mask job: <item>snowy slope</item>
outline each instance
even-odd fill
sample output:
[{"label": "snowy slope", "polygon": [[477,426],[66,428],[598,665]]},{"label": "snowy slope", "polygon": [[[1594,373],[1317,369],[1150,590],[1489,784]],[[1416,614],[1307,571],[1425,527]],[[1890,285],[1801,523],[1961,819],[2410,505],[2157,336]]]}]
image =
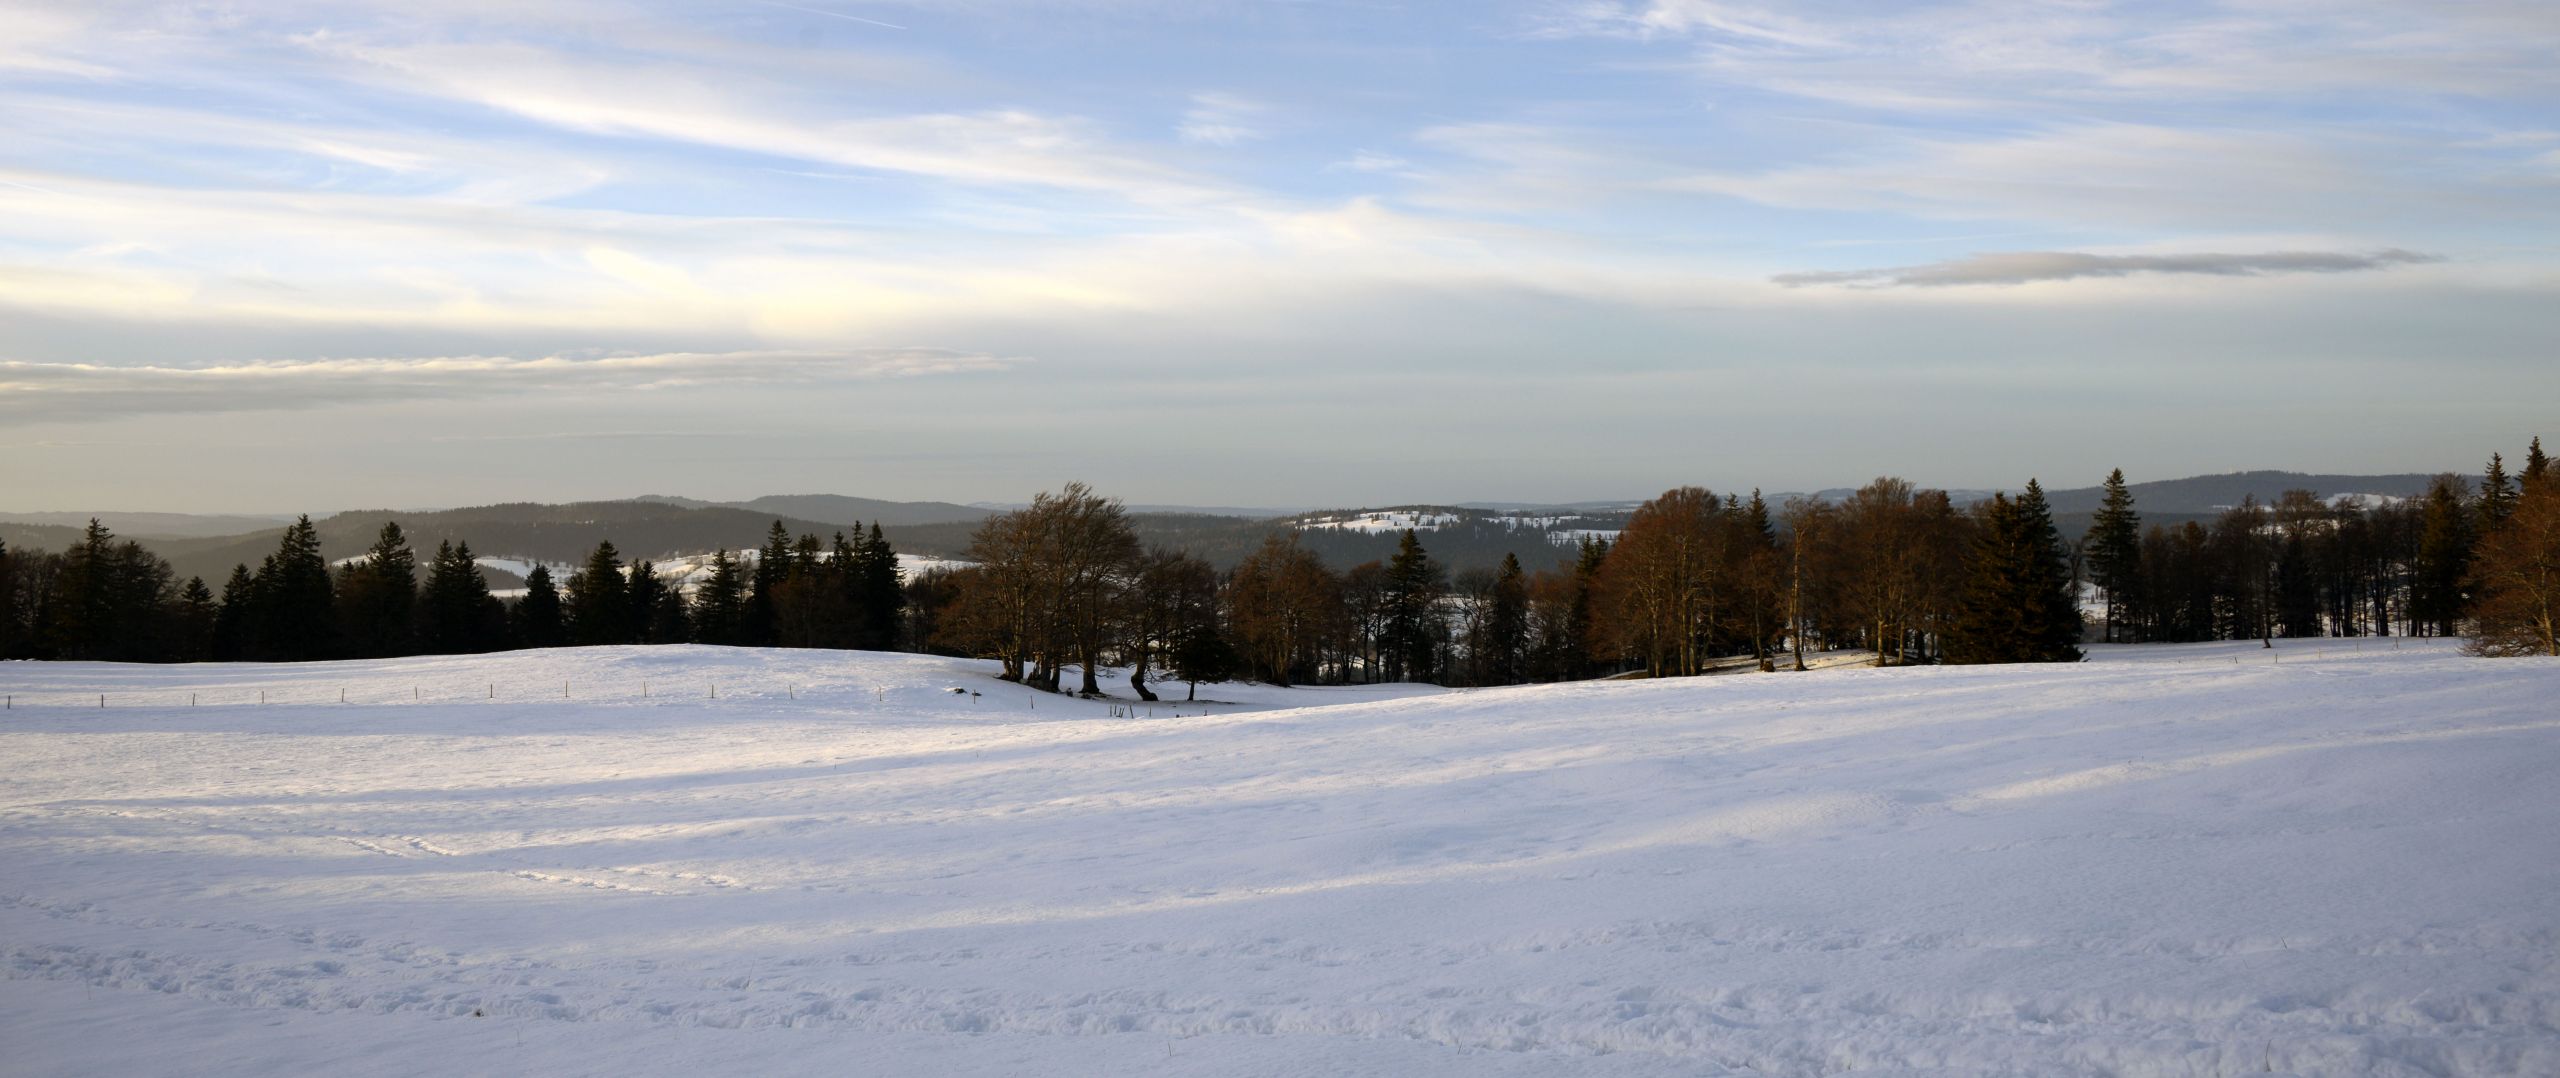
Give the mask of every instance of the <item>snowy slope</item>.
[{"label": "snowy slope", "polygon": [[2284,647],[2106,648],[2078,667],[1867,670],[1475,691],[1203,687],[1231,704],[1113,720],[1109,703],[1037,699],[951,659],[695,648],[595,649],[287,667],[0,664],[14,707],[0,724],[0,1034],[9,1074],[534,1073],[1379,1074],[2557,1074],[2560,1058],[2560,663],[2462,659],[2445,644]]}]

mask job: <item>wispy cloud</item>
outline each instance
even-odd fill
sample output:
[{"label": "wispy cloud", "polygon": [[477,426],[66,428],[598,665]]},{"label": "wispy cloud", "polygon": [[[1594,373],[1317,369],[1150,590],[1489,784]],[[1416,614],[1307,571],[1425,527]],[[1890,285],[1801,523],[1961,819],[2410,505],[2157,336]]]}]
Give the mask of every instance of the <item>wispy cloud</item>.
[{"label": "wispy cloud", "polygon": [[1221,146],[1231,146],[1261,138],[1263,132],[1256,126],[1265,109],[1257,103],[1229,94],[1210,92],[1193,95],[1192,102],[1175,131],[1183,142]]},{"label": "wispy cloud", "polygon": [[2221,276],[2257,276],[2274,274],[2354,272],[2441,261],[2440,257],[2395,248],[2364,254],[2324,252],[2208,253],[2156,255],[2108,255],[2056,251],[1989,253],[1923,265],[1781,274],[1770,280],[1787,287],[1834,285],[1869,288],[1986,285],[1999,286],[2090,278],[2110,278],[2141,274],[2183,274]]},{"label": "wispy cloud", "polygon": [[471,102],[550,126],[590,134],[660,140],[979,185],[1085,191],[1151,204],[1195,203],[1229,194],[1222,186],[1115,145],[1088,120],[1012,107],[845,115],[841,106],[803,98],[789,86],[725,69],[660,58],[593,58],[527,44],[366,44],[313,35],[302,40],[312,50],[370,64],[373,76],[402,90]]},{"label": "wispy cloud", "polygon": [[353,358],[256,362],[205,366],[110,365],[0,361],[0,419],[53,421],[145,414],[282,410],[332,405],[495,396],[537,391],[640,392],[704,385],[807,384],[1004,371],[1023,361],[978,353],[918,347],[812,351],[683,352],[605,356]]}]

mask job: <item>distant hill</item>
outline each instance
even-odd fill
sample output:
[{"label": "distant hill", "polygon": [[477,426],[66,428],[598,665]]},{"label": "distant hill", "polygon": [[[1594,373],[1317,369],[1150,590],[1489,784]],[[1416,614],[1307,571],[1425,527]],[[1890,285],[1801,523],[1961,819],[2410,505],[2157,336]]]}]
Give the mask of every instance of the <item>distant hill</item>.
[{"label": "distant hill", "polygon": [[291,521],[292,516],[212,515],[101,510],[69,512],[0,512],[0,523],[61,526],[80,530],[94,517],[121,537],[138,539],[155,538],[199,538],[235,535],[274,528]]},{"label": "distant hill", "polygon": [[[521,503],[417,512],[374,510],[339,513],[318,521],[324,555],[334,560],[361,554],[386,520],[398,520],[423,558],[441,540],[467,541],[482,556],[558,564],[579,562],[599,542],[610,539],[626,557],[658,559],[756,547],[777,518],[793,533],[825,536],[858,522],[878,522],[901,552],[942,557],[964,556],[972,531],[998,507],[940,502],[901,502],[824,494],[770,496],[728,504],[657,494],[629,500],[552,504]],[[1233,567],[1277,529],[1297,529],[1302,543],[1338,570],[1393,555],[1402,526],[1418,523],[1425,548],[1454,571],[1493,568],[1509,553],[1533,571],[1572,557],[1574,540],[1582,534],[1615,534],[1635,502],[1583,502],[1542,507],[1501,503],[1317,511],[1258,517],[1239,507],[1167,512],[1151,506],[1131,507],[1129,519],[1143,544],[1190,551],[1222,568]],[[2429,474],[2347,475],[2255,471],[2134,483],[2130,486],[2146,525],[2208,519],[2250,494],[2267,503],[2295,488],[2322,494],[2419,495],[2433,478]],[[138,513],[98,514],[121,538],[138,539],[171,561],[181,578],[196,574],[218,583],[235,563],[253,566],[275,549],[283,527],[265,517]],[[17,550],[60,550],[77,540],[87,513],[0,514],[0,538]],[[2069,539],[2084,533],[2103,493],[2088,487],[2048,491],[2058,528]],[[1991,491],[1951,490],[1958,505],[1989,497]],[[1816,492],[1836,502],[1850,490]],[[245,524],[253,529],[236,533],[219,530]],[[1791,495],[1771,494],[1773,507]]]},{"label": "distant hill", "polygon": [[[724,547],[733,550],[758,546],[777,516],[733,507],[691,508],[654,502],[612,501],[556,505],[524,503],[422,512],[369,510],[341,513],[316,521],[324,557],[334,560],[358,555],[370,546],[385,521],[398,521],[422,560],[442,541],[467,542],[476,555],[555,563],[580,562],[601,541],[611,540],[626,560],[698,553]],[[195,540],[145,540],[145,544],[171,561],[179,576],[201,575],[211,582],[225,578],[234,564],[256,565],[277,547],[283,530],[279,527],[247,535]],[[832,534],[841,525],[788,517],[780,519],[794,533]]]},{"label": "distant hill", "polygon": [[59,551],[78,542],[84,533],[85,518],[81,528],[55,524],[37,524],[0,521],[0,540],[10,551],[27,552],[40,550]]},{"label": "distant hill", "polygon": [[674,496],[644,495],[633,501],[660,503],[688,508],[736,508],[764,514],[822,522],[837,526],[878,523],[885,526],[979,521],[993,514],[994,509],[943,502],[899,502],[829,494],[769,495],[742,502],[711,502]]},{"label": "distant hill", "polygon": [[[2127,483],[2138,510],[2146,514],[2216,514],[2252,495],[2262,504],[2272,502],[2288,490],[2305,489],[2325,497],[2346,494],[2360,494],[2408,497],[2423,495],[2435,476],[2418,473],[2375,475],[2313,474],[2272,470]],[[2067,513],[2093,513],[2101,506],[2102,486],[2047,491],[2048,500],[2057,515]]]}]

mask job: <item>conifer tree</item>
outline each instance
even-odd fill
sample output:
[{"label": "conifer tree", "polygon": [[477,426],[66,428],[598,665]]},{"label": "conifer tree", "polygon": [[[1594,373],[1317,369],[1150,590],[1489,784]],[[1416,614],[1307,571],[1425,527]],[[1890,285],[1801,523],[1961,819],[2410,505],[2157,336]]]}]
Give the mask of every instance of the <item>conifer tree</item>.
[{"label": "conifer tree", "polygon": [[1571,595],[1566,614],[1566,677],[1578,678],[1590,674],[1595,661],[1595,626],[1597,594],[1601,572],[1612,546],[1607,538],[1587,536],[1580,541],[1572,571]]},{"label": "conifer tree", "polygon": [[1499,685],[1517,684],[1525,680],[1525,661],[1529,632],[1529,603],[1525,575],[1515,554],[1506,553],[1493,581],[1485,616],[1485,630],[1480,644],[1486,653],[1478,657],[1478,666],[1487,683]]},{"label": "conifer tree", "polygon": [[2470,648],[2479,654],[2560,656],[2560,486],[2542,478],[2527,481],[2515,508],[2501,525],[2481,539],[2471,581],[2479,596],[2475,607],[2477,634]]},{"label": "conifer tree", "polygon": [[430,563],[428,577],[421,597],[418,645],[430,654],[463,654],[485,652],[496,647],[505,624],[503,608],[491,594],[467,543],[441,542]]},{"label": "conifer tree", "polygon": [[715,553],[709,565],[707,578],[695,589],[692,612],[693,639],[705,644],[734,645],[744,643],[743,622],[745,606],[744,585],[736,562],[723,547]]},{"label": "conifer tree", "polygon": [[1943,648],[1948,662],[1961,663],[2067,662],[2081,658],[2076,642],[2082,629],[2064,551],[2039,484],[2031,479],[2024,493],[2014,501],[2000,493],[1980,508],[1974,548],[1968,566],[1967,585]]},{"label": "conifer tree", "polygon": [[277,552],[265,559],[256,577],[254,634],[260,657],[277,661],[301,661],[331,657],[339,652],[334,592],[328,566],[321,553],[316,528],[306,514],[286,529]]},{"label": "conifer tree", "polygon": [[561,597],[547,566],[535,565],[525,578],[526,592],[515,604],[510,615],[511,627],[518,646],[528,648],[557,647],[565,641],[565,627]]},{"label": "conifer tree", "polygon": [[626,615],[629,641],[638,643],[682,642],[681,639],[662,641],[655,636],[656,616],[661,596],[669,589],[657,574],[656,565],[645,559],[635,559],[630,566],[627,579],[628,611]]},{"label": "conifer tree", "polygon": [[605,645],[630,643],[633,638],[633,611],[629,585],[617,550],[606,540],[594,549],[582,569],[571,577],[566,598],[565,613],[569,641],[582,645]]},{"label": "conifer tree", "polygon": [[874,650],[894,650],[899,643],[905,605],[904,585],[897,553],[886,539],[879,523],[875,520],[861,542],[857,567],[859,578],[857,612],[865,637],[855,646]]},{"label": "conifer tree", "polygon": [[1402,533],[1396,555],[1388,562],[1386,581],[1386,622],[1381,642],[1390,681],[1429,681],[1434,675],[1434,660],[1444,628],[1437,605],[1447,586],[1446,572],[1421,545],[1414,529],[1406,528]]},{"label": "conifer tree", "polygon": [[752,574],[752,584],[740,611],[736,642],[756,646],[771,646],[777,639],[780,594],[791,570],[793,554],[793,540],[781,521],[777,519],[772,522],[765,542],[758,552]]},{"label": "conifer tree", "polygon": [[363,560],[350,564],[340,574],[338,605],[345,624],[350,652],[363,658],[410,654],[415,622],[417,586],[415,558],[397,522],[386,522]]},{"label": "conifer tree", "polygon": [[2529,490],[2551,479],[2549,460],[2541,447],[2539,437],[2532,438],[2528,451],[2525,467],[2521,475],[2520,487]]},{"label": "conifer tree", "polygon": [[187,662],[203,661],[213,657],[214,628],[220,609],[217,600],[202,578],[191,576],[180,593],[173,615],[174,640],[170,649],[173,660]]},{"label": "conifer tree", "polygon": [[2504,468],[2501,456],[2494,452],[2482,478],[2477,506],[2480,517],[2480,531],[2484,533],[2495,529],[2513,510],[2516,497],[2516,488]]},{"label": "conifer tree", "polygon": [[250,657],[256,651],[252,636],[256,606],[254,578],[245,564],[235,564],[222,591],[212,637],[212,658],[225,662]]},{"label": "conifer tree", "polygon": [[116,634],[113,572],[114,534],[93,516],[79,541],[64,551],[51,589],[45,650],[54,657],[69,660],[103,659]]},{"label": "conifer tree", "polygon": [[19,562],[10,552],[4,539],[0,539],[0,660],[20,657],[24,643],[24,633],[19,587]]},{"label": "conifer tree", "polygon": [[2140,519],[2121,469],[2113,469],[2105,482],[2101,507],[2085,537],[2087,560],[2094,581],[2105,593],[2105,626],[2102,638],[2109,643],[2119,641],[2118,625],[2126,619],[2128,603],[2136,602],[2141,592]]},{"label": "conifer tree", "polygon": [[655,644],[671,644],[686,643],[693,640],[689,606],[679,588],[661,584],[655,590],[647,621],[647,642]]},{"label": "conifer tree", "polygon": [[1186,702],[1196,701],[1197,685],[1204,683],[1223,683],[1234,676],[1243,662],[1216,622],[1212,621],[1187,633],[1177,641],[1167,658],[1174,677],[1187,683]]},{"label": "conifer tree", "polygon": [[2463,582],[2468,575],[2475,534],[2471,515],[2466,511],[2460,479],[2441,475],[2430,489],[2421,511],[2418,542],[2411,574],[2409,612],[2419,635],[2454,636],[2468,604]]}]

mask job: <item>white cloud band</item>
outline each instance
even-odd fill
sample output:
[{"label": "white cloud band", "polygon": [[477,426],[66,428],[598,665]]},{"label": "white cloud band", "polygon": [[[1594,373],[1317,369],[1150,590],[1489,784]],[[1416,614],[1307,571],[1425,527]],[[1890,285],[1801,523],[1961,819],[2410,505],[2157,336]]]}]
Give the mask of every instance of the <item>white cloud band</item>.
[{"label": "white cloud band", "polygon": [[290,409],[334,405],[486,396],[535,390],[648,391],[690,386],[835,382],[1003,371],[1023,361],[938,348],[870,348],[826,351],[683,352],[603,356],[362,358],[268,361],[202,366],[115,365],[0,361],[0,419],[36,421],[179,412],[198,413]]},{"label": "white cloud band", "polygon": [[2106,255],[2058,251],[1990,253],[1916,266],[1779,274],[1770,280],[1787,287],[1838,285],[1869,288],[2009,285],[2088,278],[2112,278],[2144,273],[2226,276],[2252,276],[2293,273],[2335,273],[2375,270],[2397,265],[2437,262],[2441,257],[2393,248],[2364,254],[2327,252],[2205,253],[2157,255]]}]

